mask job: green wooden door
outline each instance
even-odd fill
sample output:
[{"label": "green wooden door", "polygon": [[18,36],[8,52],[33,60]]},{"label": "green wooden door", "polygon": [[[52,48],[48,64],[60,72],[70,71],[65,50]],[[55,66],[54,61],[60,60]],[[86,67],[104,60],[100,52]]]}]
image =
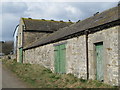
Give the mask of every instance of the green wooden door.
[{"label": "green wooden door", "polygon": [[21,47],[19,50],[19,62],[22,63],[23,61],[23,51],[22,53],[23,49]]},{"label": "green wooden door", "polygon": [[55,72],[58,73],[59,73],[59,66],[60,68],[59,63],[59,57],[60,59],[59,54],[59,46],[55,46],[55,51],[54,49],[55,57],[55,67],[54,65],[55,69]]},{"label": "green wooden door", "polygon": [[65,56],[66,47],[65,49],[65,44],[63,44],[59,46],[60,55],[59,53],[60,57],[60,61],[59,59],[60,67],[60,73],[65,73],[66,71],[65,64],[66,66],[65,60],[66,54]]},{"label": "green wooden door", "polygon": [[96,46],[96,74],[97,80],[102,81],[104,80],[104,70],[103,57],[103,43],[97,43]]},{"label": "green wooden door", "polygon": [[61,45],[55,46],[55,72],[58,73],[65,73],[66,71],[65,64],[66,66],[65,62],[65,58],[66,56],[65,53],[66,53],[65,50],[66,52],[65,48],[65,44],[63,44]]}]

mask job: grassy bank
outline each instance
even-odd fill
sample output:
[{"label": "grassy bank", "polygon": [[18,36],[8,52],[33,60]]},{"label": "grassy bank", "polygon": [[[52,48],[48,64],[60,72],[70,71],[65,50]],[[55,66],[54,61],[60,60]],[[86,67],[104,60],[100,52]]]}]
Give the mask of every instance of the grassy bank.
[{"label": "grassy bank", "polygon": [[88,80],[79,79],[75,77],[71,74],[60,74],[62,75],[53,73],[48,69],[47,69],[40,65],[30,64],[24,64],[18,63],[14,60],[2,60],[3,65],[15,73],[19,78],[28,83],[31,87],[38,88],[114,88],[114,87],[104,84],[95,80],[90,80],[86,81]]}]

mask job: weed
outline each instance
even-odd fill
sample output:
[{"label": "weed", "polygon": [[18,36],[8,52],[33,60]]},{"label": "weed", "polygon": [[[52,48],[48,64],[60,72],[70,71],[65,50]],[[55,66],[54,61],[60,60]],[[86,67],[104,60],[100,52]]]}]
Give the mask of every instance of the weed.
[{"label": "weed", "polygon": [[74,88],[84,88],[81,86],[77,86]]},{"label": "weed", "polygon": [[56,74],[55,79],[60,79],[60,76],[57,76]]},{"label": "weed", "polygon": [[2,62],[4,66],[5,66],[12,71],[17,74],[18,77],[22,80],[26,82],[30,85],[35,88],[57,88],[57,90],[61,87],[62,88],[68,87],[73,88],[92,88],[90,87],[99,88],[99,87],[106,88],[113,88],[113,87],[102,83],[95,80],[88,80],[88,81],[81,78],[79,79],[72,74],[58,74],[52,73],[52,71],[51,70],[44,67],[40,65],[34,64],[27,64],[17,63],[16,60],[3,60]]},{"label": "weed", "polygon": [[87,80],[80,78],[80,82],[85,83]]},{"label": "weed", "polygon": [[56,75],[53,74],[49,75],[49,78],[55,78],[55,76]]},{"label": "weed", "polygon": [[97,82],[96,85],[98,87],[99,87],[103,84],[101,82]]}]

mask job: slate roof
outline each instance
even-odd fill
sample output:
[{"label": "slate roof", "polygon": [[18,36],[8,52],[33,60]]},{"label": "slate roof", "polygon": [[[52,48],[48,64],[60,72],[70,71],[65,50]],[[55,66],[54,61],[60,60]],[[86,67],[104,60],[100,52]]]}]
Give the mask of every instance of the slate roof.
[{"label": "slate roof", "polygon": [[24,49],[27,49],[35,47],[49,43],[50,43],[54,41],[65,37],[76,33],[81,32],[85,30],[87,30],[91,28],[103,25],[107,23],[108,23],[118,20],[120,21],[120,14],[119,12],[120,6],[116,7],[115,7],[105,11],[101,13],[96,14],[98,15],[92,16],[84,20],[77,23],[71,25],[67,27],[63,28],[59,30],[54,33],[51,34],[47,37],[41,38],[41,40],[35,43],[33,43],[35,44],[29,47]]},{"label": "slate roof", "polygon": [[32,30],[45,31],[56,31],[60,28],[62,28],[66,26],[68,26],[72,24],[72,22],[63,22],[50,20],[36,19],[26,18],[22,18],[23,21],[25,25],[25,30]]}]

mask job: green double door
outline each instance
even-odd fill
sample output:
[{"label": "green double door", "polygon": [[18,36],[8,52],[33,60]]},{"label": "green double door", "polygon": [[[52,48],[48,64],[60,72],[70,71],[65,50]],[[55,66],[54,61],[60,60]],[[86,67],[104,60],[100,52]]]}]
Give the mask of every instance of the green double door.
[{"label": "green double door", "polygon": [[102,43],[98,43],[94,46],[96,46],[96,76],[97,80],[102,81],[104,80],[104,68],[103,55],[103,43],[101,42]]},{"label": "green double door", "polygon": [[19,62],[22,63],[23,61],[23,49],[21,48],[19,48]]},{"label": "green double door", "polygon": [[55,53],[55,72],[58,73],[66,73],[66,63],[65,58],[66,60],[65,56],[66,58],[66,51],[65,44],[63,44],[61,45],[55,46],[55,51],[54,49]]}]

